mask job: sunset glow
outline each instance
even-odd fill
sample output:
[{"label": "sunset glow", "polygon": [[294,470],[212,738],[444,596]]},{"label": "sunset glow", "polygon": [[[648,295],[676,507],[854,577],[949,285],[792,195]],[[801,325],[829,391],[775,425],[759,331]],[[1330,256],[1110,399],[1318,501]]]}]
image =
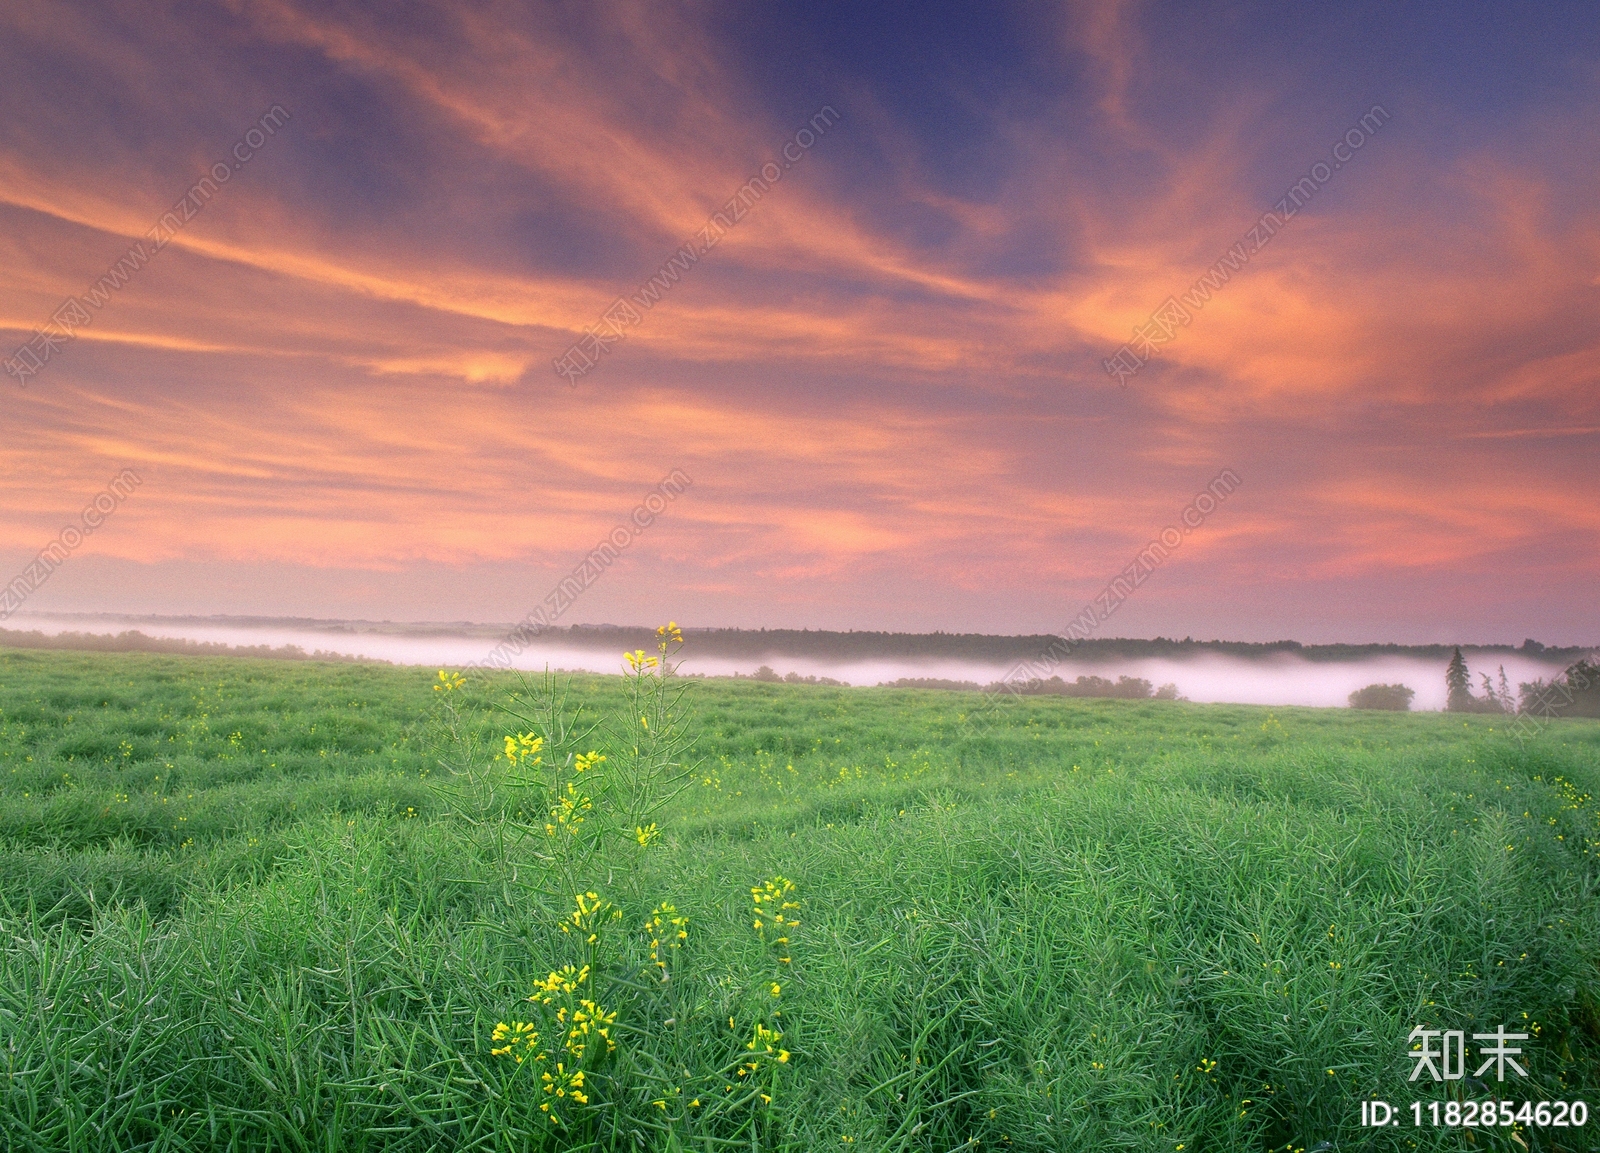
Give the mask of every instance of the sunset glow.
[{"label": "sunset glow", "polygon": [[[19,572],[114,475],[135,469],[141,485],[32,600],[32,610],[515,621],[675,468],[694,482],[572,609],[570,621],[1031,633],[1058,630],[1225,468],[1243,482],[1121,611],[1115,632],[1262,639],[1592,643],[1600,580],[1600,197],[1599,17],[1591,5],[1419,13],[1378,6],[1199,11],[1111,0],[1054,9],[541,7],[506,3],[369,6],[272,0],[145,6],[20,0],[0,14],[0,333],[7,364],[0,561]],[[1191,303],[1147,362],[1119,382],[1105,361],[1233,252],[1236,265]],[[14,359],[64,306],[98,292],[76,327],[32,369]],[[593,368],[564,377],[556,364],[588,339]],[[141,243],[123,285],[95,289]]]}]

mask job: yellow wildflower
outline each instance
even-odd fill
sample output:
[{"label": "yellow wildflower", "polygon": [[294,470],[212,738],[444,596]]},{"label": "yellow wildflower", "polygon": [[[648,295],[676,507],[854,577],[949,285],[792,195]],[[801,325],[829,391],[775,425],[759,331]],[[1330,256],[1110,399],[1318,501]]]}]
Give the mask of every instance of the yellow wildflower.
[{"label": "yellow wildflower", "polygon": [[653,964],[665,974],[666,963],[660,954],[662,940],[666,937],[669,949],[677,949],[687,937],[688,918],[679,914],[672,903],[664,903],[655,907],[643,926],[650,939],[650,957]]},{"label": "yellow wildflower", "polygon": [[509,1024],[502,1022],[496,1024],[491,1036],[492,1041],[502,1043],[490,1049],[491,1055],[498,1056],[512,1056],[518,1064],[523,1062],[525,1056],[536,1052],[539,1035],[532,1023],[516,1021]]},{"label": "yellow wildflower", "polygon": [[530,732],[504,736],[504,755],[506,760],[513,765],[521,763],[540,764],[542,760],[538,755],[543,745],[543,738]]},{"label": "yellow wildflower", "polygon": [[778,947],[778,961],[789,964],[789,933],[801,925],[796,915],[800,907],[794,883],[781,875],[769,880],[751,888],[754,928],[763,939]]},{"label": "yellow wildflower", "polygon": [[553,825],[546,823],[547,833],[552,834],[559,828],[567,833],[576,835],[585,818],[584,814],[592,810],[592,800],[578,790],[574,782],[568,780],[563,794],[559,796],[556,805],[551,809],[550,814],[554,821]]},{"label": "yellow wildflower", "polygon": [[564,918],[560,924],[561,931],[565,933],[577,933],[585,937],[587,944],[597,944],[600,929],[605,922],[620,919],[623,913],[610,902],[591,891],[575,896],[575,909]]}]

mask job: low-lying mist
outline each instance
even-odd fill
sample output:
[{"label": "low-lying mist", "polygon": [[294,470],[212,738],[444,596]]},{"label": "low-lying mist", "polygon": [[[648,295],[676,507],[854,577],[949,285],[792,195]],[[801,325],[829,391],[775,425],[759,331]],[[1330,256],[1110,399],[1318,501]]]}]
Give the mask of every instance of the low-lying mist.
[{"label": "low-lying mist", "polygon": [[[1311,661],[1287,652],[1254,660],[1209,653],[1185,659],[1138,658],[1064,662],[1049,673],[1070,682],[1079,676],[1143,678],[1156,686],[1175,683],[1181,696],[1196,702],[1343,707],[1353,691],[1373,683],[1404,684],[1415,691],[1414,709],[1442,710],[1446,700],[1443,662],[1398,656],[1339,662]],[[19,615],[10,626],[56,636],[65,633],[117,633],[134,628],[148,637],[245,647],[294,645],[310,653],[318,651],[426,667],[459,667],[484,660],[495,643],[482,637],[436,631],[423,635],[298,627],[293,624],[235,623],[151,618]],[[764,665],[780,676],[825,677],[854,686],[871,686],[908,678],[974,682],[981,686],[1000,680],[1011,670],[1009,665],[949,659],[882,658],[844,661],[772,653],[759,657],[695,656],[693,637],[683,652],[683,673],[712,676],[751,675]],[[514,667],[535,672],[547,668],[600,673],[622,672],[621,653],[569,644],[541,644],[536,641],[513,660]],[[1467,650],[1476,692],[1481,672],[1497,679],[1502,663],[1514,694],[1519,682],[1548,679],[1561,668],[1529,657],[1502,653],[1475,657]]]}]

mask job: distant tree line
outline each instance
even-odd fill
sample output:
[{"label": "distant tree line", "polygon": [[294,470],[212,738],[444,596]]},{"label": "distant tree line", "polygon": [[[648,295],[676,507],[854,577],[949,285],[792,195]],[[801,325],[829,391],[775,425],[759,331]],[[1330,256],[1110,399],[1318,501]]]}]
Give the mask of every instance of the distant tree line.
[{"label": "distant tree line", "polygon": [[[686,656],[753,658],[777,656],[845,661],[877,658],[952,659],[1009,664],[1039,658],[1061,639],[1049,634],[1014,636],[938,632],[913,634],[870,631],[835,632],[822,630],[685,628]],[[1248,659],[1264,659],[1289,653],[1314,662],[1352,662],[1375,657],[1412,657],[1425,660],[1448,659],[1452,645],[1348,644],[1306,645],[1290,640],[1260,643],[1156,637],[1152,639],[1090,638],[1075,642],[1073,660],[1109,662],[1153,658],[1182,659],[1204,655],[1222,655]],[[541,635],[552,643],[577,647],[648,648],[654,641],[653,629],[605,625],[574,625],[569,628],[552,628]],[[1588,651],[1580,648],[1549,648],[1530,638],[1519,645],[1480,646],[1473,652],[1525,656],[1555,664],[1570,663]]]},{"label": "distant tree line", "polygon": [[1066,681],[1057,675],[1046,680],[1036,679],[1024,682],[994,682],[985,687],[970,681],[957,681],[932,678],[902,678],[888,683],[883,687],[959,690],[1014,693],[1018,695],[1087,698],[1183,700],[1175,684],[1167,684],[1155,689],[1149,680],[1123,675],[1115,682],[1102,677],[1081,675],[1074,681]]},{"label": "distant tree line", "polygon": [[117,635],[76,633],[46,634],[40,631],[24,631],[0,629],[0,647],[32,649],[108,652],[138,652],[179,655],[224,656],[264,659],[307,660],[353,663],[392,663],[376,659],[320,650],[309,653],[300,646],[289,644],[275,647],[267,645],[234,646],[219,642],[199,642],[187,639],[150,637],[136,630],[125,631]]},{"label": "distant tree line", "polygon": [[792,672],[781,676],[768,666],[763,665],[747,677],[736,672],[732,675],[732,679],[749,679],[769,683],[780,683],[848,687],[848,682],[824,676],[809,675],[805,676]]}]

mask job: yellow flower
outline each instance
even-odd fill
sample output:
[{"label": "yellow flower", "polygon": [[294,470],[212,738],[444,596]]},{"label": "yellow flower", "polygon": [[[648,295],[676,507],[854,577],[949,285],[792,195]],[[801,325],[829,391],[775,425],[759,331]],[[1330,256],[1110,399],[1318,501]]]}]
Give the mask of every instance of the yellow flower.
[{"label": "yellow flower", "polygon": [[465,679],[460,673],[440,669],[437,674],[436,683],[432,686],[435,692],[450,692],[459,689],[463,686]]},{"label": "yellow flower", "polygon": [[575,836],[585,819],[584,814],[593,809],[592,799],[578,791],[574,783],[569,781],[566,785],[564,794],[558,798],[556,805],[551,809],[550,814],[555,823],[546,825],[547,833],[552,834],[559,828]]},{"label": "yellow flower", "polygon": [[[753,911],[753,927],[762,938],[779,947],[778,961],[785,963],[791,961],[788,953],[789,933],[801,924],[795,915],[800,907],[794,883],[781,875],[769,880],[751,888]],[[769,930],[776,935],[768,937]]]},{"label": "yellow flower", "polygon": [[665,936],[670,938],[668,948],[676,950],[687,937],[688,917],[679,915],[673,903],[664,903],[655,907],[644,925],[644,930],[650,937],[650,957],[653,964],[665,973],[666,964],[660,955],[661,940]]},{"label": "yellow flower", "polygon": [[589,944],[597,943],[601,926],[606,922],[620,919],[623,913],[610,902],[591,891],[575,896],[575,910],[566,916],[559,925],[563,933],[577,933],[584,936]]},{"label": "yellow flower", "polygon": [[646,655],[643,649],[623,653],[625,660],[634,672],[638,673],[644,669],[655,667],[659,664],[659,657]]},{"label": "yellow flower", "polygon": [[527,1055],[536,1051],[539,1035],[533,1024],[526,1022],[513,1022],[509,1024],[502,1022],[495,1025],[490,1040],[502,1043],[490,1049],[491,1055],[498,1056],[512,1056],[519,1065]]},{"label": "yellow flower", "polygon": [[652,822],[649,826],[636,826],[634,835],[637,842],[641,847],[647,847],[660,837],[660,831],[656,823]]},{"label": "yellow flower", "polygon": [[543,738],[530,732],[504,736],[504,757],[513,765],[520,763],[540,764],[542,760],[538,755],[543,745]]},{"label": "yellow flower", "polygon": [[[548,994],[570,994],[576,992],[577,988],[588,980],[591,970],[588,964],[578,968],[568,964],[558,971],[552,971],[546,979],[534,982],[534,988]],[[550,1004],[550,997],[541,998],[536,995],[527,999],[545,1004]]]},{"label": "yellow flower", "polygon": [[[751,1059],[742,1063],[736,1071],[737,1077],[745,1077],[757,1073],[761,1070],[763,1061],[769,1058],[780,1064],[788,1064],[791,1053],[778,1047],[777,1042],[783,1038],[783,1033],[758,1022],[754,1027],[752,1037],[745,1048],[754,1055]],[[736,1028],[734,1018],[729,1018],[730,1028]]]}]

